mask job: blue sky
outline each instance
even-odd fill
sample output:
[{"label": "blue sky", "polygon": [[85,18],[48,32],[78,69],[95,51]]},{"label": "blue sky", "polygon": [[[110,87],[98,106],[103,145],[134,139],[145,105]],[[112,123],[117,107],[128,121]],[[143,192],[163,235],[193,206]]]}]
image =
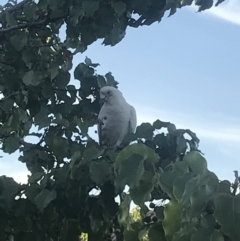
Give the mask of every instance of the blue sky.
[{"label": "blue sky", "polygon": [[[220,179],[234,180],[233,170],[240,170],[240,158],[238,154],[240,146],[240,54],[240,0],[229,0],[218,7],[198,14],[194,7],[183,8],[170,18],[165,18],[158,24],[147,27],[142,27],[137,29],[129,28],[123,41],[114,47],[108,47],[101,45],[101,41],[96,42],[84,53],[74,59],[75,66],[87,56],[94,62],[100,63],[97,73],[104,74],[110,70],[119,83],[119,87],[128,102],[135,106],[138,118],[138,124],[145,122],[152,122],[158,119],[172,122],[179,128],[188,128],[197,134],[201,141],[199,146],[208,162],[209,169],[217,174]],[[26,181],[26,167],[17,161],[18,153],[9,156],[4,155],[0,160],[0,175],[12,176],[18,181]]]}]

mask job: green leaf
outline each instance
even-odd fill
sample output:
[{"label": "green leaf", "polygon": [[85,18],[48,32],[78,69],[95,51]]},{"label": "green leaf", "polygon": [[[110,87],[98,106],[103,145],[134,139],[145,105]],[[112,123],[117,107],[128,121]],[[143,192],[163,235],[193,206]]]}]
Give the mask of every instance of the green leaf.
[{"label": "green leaf", "polygon": [[225,180],[220,182],[219,181],[218,193],[222,193],[231,194],[231,183],[229,181]]},{"label": "green leaf", "polygon": [[183,208],[181,203],[177,202],[175,199],[171,199],[168,204],[166,204],[164,211],[164,220],[162,221],[163,227],[165,234],[166,239],[169,241],[171,241],[174,234],[179,230],[182,217]]},{"label": "green leaf", "polygon": [[86,163],[98,158],[100,156],[103,154],[104,150],[97,148],[99,147],[93,146],[89,148],[84,151],[83,156],[83,162]]},{"label": "green leaf", "polygon": [[82,6],[86,16],[93,16],[95,12],[99,7],[99,2],[97,1],[83,1]]},{"label": "green leaf", "polygon": [[35,56],[34,55],[30,49],[26,48],[27,49],[23,49],[22,52],[22,59],[28,68],[31,69]]},{"label": "green leaf", "polygon": [[190,5],[192,4],[193,0],[182,0],[181,2],[181,6],[185,6]]},{"label": "green leaf", "polygon": [[29,70],[31,71],[26,72],[23,77],[22,79],[25,85],[26,84],[27,86],[30,85],[36,86],[40,84],[42,80],[42,76],[41,72],[38,71],[34,72],[33,70]]},{"label": "green leaf", "polygon": [[48,117],[49,113],[49,110],[47,106],[41,106],[41,108],[39,112],[34,116],[35,125],[38,125],[39,126],[39,130],[45,127],[48,127],[50,125],[51,121],[50,117]]},{"label": "green leaf", "polygon": [[3,142],[4,146],[4,151],[10,154],[15,152],[17,149],[18,151],[18,149],[20,145],[20,138],[17,136],[9,136],[11,137],[7,137]]},{"label": "green leaf", "polygon": [[6,16],[7,26],[9,27],[16,26],[17,25],[17,21],[15,19],[12,14],[10,14],[7,10],[6,12]]},{"label": "green leaf", "polygon": [[148,237],[149,241],[166,241],[164,230],[161,224],[157,223],[159,224],[154,224],[150,226],[148,234]]},{"label": "green leaf", "polygon": [[132,155],[122,160],[118,170],[116,171],[117,179],[116,181],[120,183],[120,187],[124,188],[126,186],[124,185],[128,185],[130,188],[134,188],[140,184],[139,182],[144,172],[144,165],[143,167],[144,160],[142,156],[138,154],[132,154]]},{"label": "green leaf", "polygon": [[71,170],[71,178],[74,180],[78,180],[82,187],[83,186],[88,186],[92,185],[93,182],[91,178],[90,179],[89,169],[88,165],[82,165],[81,162],[77,165],[74,165]]},{"label": "green leaf", "polygon": [[31,183],[35,183],[41,179],[44,175],[44,172],[34,172],[36,173],[31,173],[33,174],[29,177],[28,182]]},{"label": "green leaf", "polygon": [[74,78],[77,79],[81,81],[83,78],[84,77],[90,77],[94,75],[94,69],[90,67],[89,67],[85,64],[84,63],[80,63],[79,66],[78,64],[74,71]]},{"label": "green leaf", "polygon": [[128,230],[125,229],[124,234],[124,241],[139,241],[138,236],[138,231]]},{"label": "green leaf", "polygon": [[26,195],[29,200],[33,203],[35,203],[35,199],[36,197],[39,193],[41,189],[39,185],[40,184],[33,183],[29,185],[26,189]]},{"label": "green leaf", "polygon": [[187,211],[187,217],[190,221],[193,217],[200,215],[201,212],[206,209],[208,203],[212,198],[212,196],[214,192],[213,188],[209,185],[206,185],[202,186],[197,186],[194,191],[190,196],[189,200],[190,206],[188,210]]},{"label": "green leaf", "polygon": [[153,126],[149,123],[142,123],[141,125],[137,127],[136,132],[136,134],[135,134],[137,138],[144,138],[150,140],[153,138],[153,134],[154,130]]},{"label": "green leaf", "polygon": [[46,189],[43,190],[36,196],[34,200],[36,205],[40,211],[42,211],[48,206],[50,202],[56,199],[57,195],[56,191],[54,190],[50,191]]},{"label": "green leaf", "polygon": [[68,147],[69,145],[69,141],[65,138],[59,136],[55,136],[57,137],[54,137],[53,141],[53,145],[52,147],[55,154],[55,155],[60,156],[66,156],[67,154]]},{"label": "green leaf", "polygon": [[120,1],[112,3],[112,6],[115,11],[116,12],[118,16],[122,16],[126,9],[126,4],[124,2]]},{"label": "green leaf", "polygon": [[79,221],[76,219],[66,219],[64,220],[63,221],[63,227],[60,236],[60,241],[67,241],[65,240],[78,241],[79,239]]},{"label": "green leaf", "polygon": [[54,66],[48,69],[49,73],[50,71],[51,80],[52,80],[58,75],[59,71],[59,67],[58,66]]},{"label": "green leaf", "polygon": [[215,210],[214,214],[217,222],[221,225],[221,230],[225,235],[229,236],[232,241],[239,241],[240,239],[240,230],[239,226],[240,220],[240,196],[232,196],[225,194],[219,194],[215,199]]},{"label": "green leaf", "polygon": [[185,190],[185,185],[188,181],[194,177],[192,173],[187,173],[183,175],[176,178],[173,183],[173,193],[175,197],[178,201],[181,201],[182,200],[182,196]]},{"label": "green leaf", "polygon": [[128,226],[130,219],[130,206],[132,199],[131,201],[131,196],[128,194],[123,193],[125,194],[124,200],[120,203],[119,208],[119,223],[124,226]]},{"label": "green leaf", "polygon": [[101,88],[105,86],[106,86],[106,81],[104,77],[100,75],[98,75],[97,78],[99,87]]},{"label": "green leaf", "polygon": [[4,176],[0,176],[0,206],[2,206],[4,208],[12,202],[14,201],[15,197],[19,190],[20,186],[19,184],[15,182],[13,178],[8,177]]},{"label": "green leaf", "polygon": [[164,218],[164,207],[162,206],[156,206],[154,209],[154,211],[156,215],[156,216],[158,219],[158,220],[162,221]]},{"label": "green leaf", "polygon": [[210,241],[224,241],[224,237],[223,237],[222,233],[216,230],[214,230],[211,236]]},{"label": "green leaf", "polygon": [[111,174],[111,168],[110,164],[104,161],[92,161],[90,164],[90,168],[89,170],[91,179],[99,186],[101,186],[105,183],[104,182],[108,180]]},{"label": "green leaf", "polygon": [[199,10],[198,11],[200,12],[207,9],[211,8],[213,6],[213,2],[215,1],[211,0],[204,1],[200,0],[195,0],[195,4],[199,6]]},{"label": "green leaf", "polygon": [[171,122],[163,122],[158,119],[153,123],[153,128],[156,129],[167,128],[170,123]]},{"label": "green leaf", "polygon": [[186,162],[182,162],[181,161],[174,163],[173,167],[172,167],[174,171],[176,171],[182,174],[190,173],[189,172],[189,168]]},{"label": "green leaf", "polygon": [[198,174],[200,174],[206,171],[207,169],[207,163],[205,159],[200,153],[196,151],[193,151],[184,156],[183,161],[187,162],[189,166],[193,173]]},{"label": "green leaf", "polygon": [[187,146],[187,142],[183,135],[181,135],[181,136],[177,138],[177,148],[176,150],[178,154],[182,154],[186,152]]},{"label": "green leaf", "polygon": [[69,72],[63,71],[64,70],[59,70],[59,71],[56,77],[56,86],[61,89],[65,88],[69,83],[70,81],[70,77],[71,77]]},{"label": "green leaf", "polygon": [[86,62],[84,63],[88,66],[91,66],[92,64],[92,62],[90,58],[86,57],[84,62]]},{"label": "green leaf", "polygon": [[28,39],[26,34],[23,32],[21,32],[16,35],[12,35],[14,36],[10,37],[10,41],[14,48],[18,51],[22,50],[27,44]]},{"label": "green leaf", "polygon": [[174,170],[170,171],[168,171],[161,174],[159,179],[160,185],[163,191],[167,193],[170,198],[174,198],[173,191],[173,184],[176,179],[180,176],[180,173]]},{"label": "green leaf", "polygon": [[34,2],[31,2],[29,3],[23,5],[23,10],[24,14],[28,17],[26,18],[29,18],[29,20],[33,20],[37,19],[37,15],[36,12],[38,8],[36,3]]},{"label": "green leaf", "polygon": [[125,185],[129,185],[130,188],[134,188],[140,184],[139,182],[141,179],[144,172],[144,161],[151,162],[149,163],[154,163],[159,159],[154,151],[143,144],[134,144],[129,146],[128,146],[119,153],[115,161],[114,168],[116,175],[116,183],[118,187],[118,188],[122,189]]},{"label": "green leaf", "polygon": [[191,241],[220,241],[224,241],[224,239],[221,233],[217,231],[212,228],[201,228],[194,232],[194,233],[191,238]]},{"label": "green leaf", "polygon": [[117,83],[112,75],[112,73],[110,72],[105,75],[107,85],[109,86],[113,86],[116,87]]},{"label": "green leaf", "polygon": [[57,184],[59,185],[63,185],[65,184],[66,186],[67,180],[67,179],[70,169],[68,164],[64,164],[64,166],[60,168],[56,169],[55,168],[54,175],[55,179]]},{"label": "green leaf", "polygon": [[150,201],[151,199],[151,193],[153,190],[155,182],[155,179],[151,172],[145,171],[140,181],[138,186],[131,189],[130,190],[130,194],[132,198],[132,199],[136,205],[143,206],[146,201]]}]

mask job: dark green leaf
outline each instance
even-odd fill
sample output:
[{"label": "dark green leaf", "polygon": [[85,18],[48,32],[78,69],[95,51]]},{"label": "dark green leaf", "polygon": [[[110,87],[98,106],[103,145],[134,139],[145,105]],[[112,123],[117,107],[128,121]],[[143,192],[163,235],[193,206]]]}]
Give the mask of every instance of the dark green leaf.
[{"label": "dark green leaf", "polygon": [[21,32],[17,35],[15,35],[10,38],[10,41],[11,43],[17,51],[19,51],[23,49],[23,47],[27,45],[27,40],[28,42],[27,35],[25,33]]},{"label": "dark green leaf", "polygon": [[43,211],[45,207],[46,208],[49,204],[49,203],[55,199],[56,199],[57,195],[56,191],[54,190],[50,191],[46,189],[43,190],[36,196],[34,200],[36,205],[40,211]]},{"label": "dark green leaf", "polygon": [[136,132],[136,137],[139,138],[151,139],[150,140],[153,138],[153,133],[154,129],[152,125],[149,123],[142,123],[141,125],[137,127]]},{"label": "dark green leaf", "polygon": [[99,186],[103,185],[106,180],[108,180],[108,179],[111,174],[111,168],[110,164],[104,161],[100,161],[100,160],[98,161],[92,161],[90,164],[90,168],[89,170],[91,178],[95,183]]},{"label": "dark green leaf", "polygon": [[137,231],[129,230],[125,230],[124,233],[124,240],[127,241],[139,241],[138,237],[138,233]]},{"label": "dark green leaf", "polygon": [[23,79],[24,84],[29,85],[31,85],[36,86],[40,84],[42,80],[42,76],[41,72],[37,71],[38,72],[35,72],[32,70],[29,71],[24,74],[22,81]]},{"label": "dark green leaf", "polygon": [[102,150],[95,146],[93,146],[89,148],[84,151],[83,156],[83,161],[86,162],[90,162],[92,160],[96,159],[101,155],[103,154],[103,150]]},{"label": "dark green leaf", "polygon": [[5,176],[1,176],[0,179],[0,205],[4,207],[3,203],[4,204],[7,205],[15,199],[15,197],[19,190],[20,186],[19,184],[15,182],[13,178],[10,178]]},{"label": "dark green leaf", "polygon": [[218,192],[221,193],[231,194],[231,183],[229,181],[225,180],[223,181],[222,181],[219,183]]},{"label": "dark green leaf", "polygon": [[165,236],[168,241],[172,240],[173,235],[179,230],[180,226],[183,208],[181,203],[178,202],[174,199],[173,199],[169,201],[164,210],[164,220],[162,221],[163,227],[165,234]]},{"label": "dark green leaf", "polygon": [[156,218],[157,216],[158,220],[161,220],[161,222],[164,218],[164,207],[162,206],[156,206],[154,209],[155,214],[156,212]]},{"label": "dark green leaf", "polygon": [[216,197],[215,202],[215,212],[214,214],[216,218],[216,221],[220,224],[222,232],[226,235],[229,236],[232,241],[239,241],[240,239],[240,231],[239,227],[240,219],[240,197],[238,196],[232,196],[225,194],[221,194]]},{"label": "dark green leaf", "polygon": [[99,74],[97,78],[99,87],[101,88],[105,86],[106,86],[106,81],[104,77],[100,75]]},{"label": "dark green leaf", "polygon": [[9,27],[11,27],[17,25],[17,21],[15,19],[12,14],[7,11],[6,12],[6,20]]},{"label": "dark green leaf", "polygon": [[112,86],[116,87],[117,82],[115,81],[114,77],[113,77],[111,72],[110,72],[105,75],[106,79],[106,82],[108,86]]},{"label": "dark green leaf", "polygon": [[60,241],[64,241],[68,240],[75,241],[79,241],[79,221],[76,219],[67,219],[63,221],[63,227],[62,231],[60,235]]},{"label": "dark green leaf", "polygon": [[134,188],[139,185],[139,182],[144,172],[144,165],[143,165],[145,160],[153,163],[157,161],[158,157],[157,156],[154,152],[153,150],[142,144],[134,144],[127,147],[120,152],[117,157],[114,166],[115,172],[117,176],[117,180],[116,181],[119,186],[120,189],[124,188],[125,185],[129,185],[130,188]]},{"label": "dark green leaf", "polygon": [[148,236],[149,241],[166,241],[166,240],[163,228],[161,224],[154,224],[152,225],[151,225],[149,229]]},{"label": "dark green leaf", "polygon": [[138,186],[134,188],[130,189],[130,194],[132,198],[132,199],[136,205],[143,206],[143,204],[147,201],[151,200],[151,192],[152,192],[154,187],[155,181],[154,177],[151,172],[145,171],[142,177]]},{"label": "dark green leaf", "polygon": [[20,138],[16,136],[9,136],[11,137],[7,137],[4,141],[3,143],[4,145],[4,151],[10,154],[14,152],[19,148],[20,144]]},{"label": "dark green leaf", "polygon": [[124,2],[120,1],[112,3],[112,6],[117,14],[119,16],[123,15],[124,11],[125,13],[126,8],[126,4]]},{"label": "dark green leaf", "polygon": [[196,151],[193,151],[189,153],[184,157],[183,161],[186,161],[188,164],[190,168],[193,172],[193,173],[200,174],[206,171],[207,169],[207,163],[205,159],[200,153]]},{"label": "dark green leaf", "polygon": [[99,2],[97,1],[83,1],[82,6],[86,16],[93,16],[93,15],[95,12],[99,7]]}]

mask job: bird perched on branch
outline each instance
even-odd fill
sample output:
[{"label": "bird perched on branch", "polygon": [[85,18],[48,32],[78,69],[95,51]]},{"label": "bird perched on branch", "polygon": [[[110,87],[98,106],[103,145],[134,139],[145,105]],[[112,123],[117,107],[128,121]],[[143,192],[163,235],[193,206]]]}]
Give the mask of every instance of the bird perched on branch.
[{"label": "bird perched on branch", "polygon": [[137,123],[136,111],[134,107],[127,103],[121,92],[117,89],[111,86],[106,86],[100,89],[100,100],[104,102],[102,107],[98,116],[98,127],[99,145],[107,145],[114,148],[121,148],[125,137],[130,133],[134,133],[136,129]]}]

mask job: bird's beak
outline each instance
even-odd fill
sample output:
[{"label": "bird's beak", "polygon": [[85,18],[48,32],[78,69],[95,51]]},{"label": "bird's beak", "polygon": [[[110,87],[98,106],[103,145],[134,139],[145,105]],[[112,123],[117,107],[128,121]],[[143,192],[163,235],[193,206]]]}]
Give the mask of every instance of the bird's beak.
[{"label": "bird's beak", "polygon": [[100,102],[102,105],[105,101],[106,103],[106,96],[104,94],[100,93]]}]

